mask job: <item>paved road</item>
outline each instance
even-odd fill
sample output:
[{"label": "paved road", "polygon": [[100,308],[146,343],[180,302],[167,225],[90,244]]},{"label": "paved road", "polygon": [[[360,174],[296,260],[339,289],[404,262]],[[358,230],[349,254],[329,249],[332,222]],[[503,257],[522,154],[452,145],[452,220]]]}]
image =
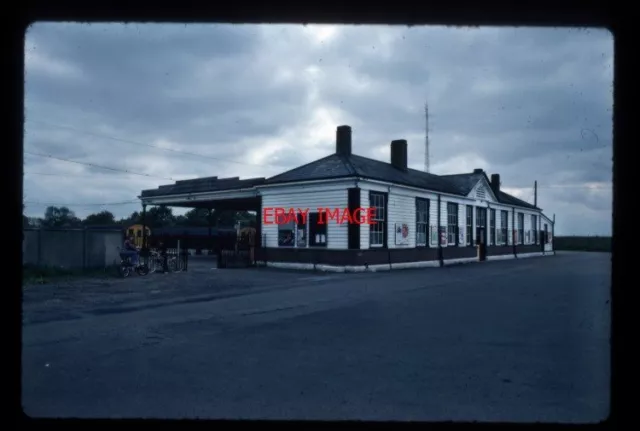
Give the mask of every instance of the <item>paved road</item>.
[{"label": "paved road", "polygon": [[[370,274],[335,274],[318,277],[314,274],[261,272],[267,286],[261,291],[255,286],[229,296],[192,291],[189,303],[175,296],[121,301],[110,305],[85,303],[75,308],[75,320],[63,319],[53,311],[47,319],[28,320],[32,309],[42,311],[44,303],[33,300],[24,303],[23,352],[23,404],[26,414],[39,417],[104,417],[308,419],[529,421],[593,422],[607,417],[609,390],[609,295],[610,259],[608,254],[561,253],[556,256],[452,267]],[[70,297],[45,306],[60,311],[74,302]],[[233,279],[256,276],[227,270]],[[168,276],[177,284],[179,274]]]}]

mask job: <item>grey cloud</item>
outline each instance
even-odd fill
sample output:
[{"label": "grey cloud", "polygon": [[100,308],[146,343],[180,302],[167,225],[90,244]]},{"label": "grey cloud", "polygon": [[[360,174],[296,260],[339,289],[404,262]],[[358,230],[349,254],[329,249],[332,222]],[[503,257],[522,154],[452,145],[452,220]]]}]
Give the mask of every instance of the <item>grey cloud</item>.
[{"label": "grey cloud", "polygon": [[[312,43],[302,26],[202,26],[184,25],[37,24],[28,31],[25,52],[39,54],[38,63],[26,63],[26,109],[28,118],[65,125],[148,144],[169,141],[182,150],[218,158],[222,160],[178,154],[26,122],[26,147],[68,158],[170,176],[269,176],[307,162],[334,150],[334,133],[319,135],[310,121],[321,108],[332,111],[330,130],[345,122],[353,127],[354,153],[389,161],[389,141],[408,138],[410,162],[417,167],[423,159],[424,125],[423,103],[428,96],[430,108],[432,165],[459,167],[483,163],[490,172],[500,172],[506,185],[525,186],[539,180],[544,209],[558,213],[559,227],[567,232],[610,232],[610,213],[605,202],[579,188],[542,188],[546,186],[611,181],[612,39],[608,32],[559,29],[356,27],[345,27],[321,43]],[[83,190],[60,195],[55,185],[73,184],[67,179],[28,177],[24,183],[32,197],[42,192],[67,202],[88,202],[92,189],[97,189],[95,200],[116,201],[167,181],[111,173],[86,167],[81,172],[101,174],[85,182]],[[27,156],[25,171],[62,172],[64,164]],[[281,141],[285,143],[280,150],[264,156],[257,167],[223,160],[248,161],[251,155]],[[112,207],[119,216],[138,209],[137,205]],[[321,72],[315,79],[306,71],[312,65]],[[45,68],[47,59],[59,61],[53,70]],[[77,172],[80,165],[69,165],[68,172]],[[98,210],[84,206],[78,213]],[[581,216],[579,223],[567,221]]]},{"label": "grey cloud", "polygon": [[[594,82],[594,70],[603,71],[605,62],[600,51],[591,55],[588,45],[577,44],[586,38],[577,31],[549,30],[537,33],[532,30],[505,30],[501,40],[510,42],[496,47],[496,31],[457,30],[458,37],[449,30],[442,30],[442,43],[430,42],[438,29],[429,30],[400,28],[393,30],[404,36],[397,38],[392,50],[402,60],[397,63],[381,63],[375,55],[369,55],[354,68],[355,73],[367,77],[373,77],[387,88],[393,85],[413,88],[412,103],[408,100],[398,100],[398,93],[389,90],[380,98],[381,89],[374,93],[357,96],[347,100],[345,109],[361,112],[372,127],[383,127],[395,134],[402,129],[408,134],[423,127],[422,122],[416,121],[422,108],[421,103],[430,92],[429,81],[432,75],[448,75],[449,79],[442,91],[443,97],[431,104],[434,127],[441,131],[453,130],[475,136],[492,136],[495,141],[496,134],[528,128],[540,130],[558,130],[590,128],[608,128],[611,124],[603,124],[602,118],[611,113],[611,87],[604,79]],[[470,99],[474,82],[479,82],[489,78],[504,88],[493,94],[483,95]],[[564,67],[572,70],[563,80],[556,79],[559,61],[568,56],[582,60]],[[395,107],[393,102],[399,105],[414,105],[414,115]],[[332,103],[341,94],[329,91],[326,103]],[[464,32],[477,33],[477,37],[464,37]],[[371,103],[377,96],[379,103]],[[433,44],[435,49],[426,49]]]},{"label": "grey cloud", "polygon": [[[295,121],[304,111],[298,108],[305,103],[305,91],[301,85],[277,86],[271,85],[270,70],[257,70],[251,67],[251,61],[260,45],[258,31],[237,26],[190,28],[175,25],[168,36],[165,30],[156,30],[152,27],[140,30],[135,26],[107,26],[95,28],[91,25],[70,25],[61,30],[54,26],[36,25],[28,34],[34,42],[27,43],[27,52],[33,44],[51,56],[64,58],[81,69],[87,80],[63,81],[35,72],[29,77],[26,91],[28,100],[64,100],[68,104],[100,113],[112,124],[140,133],[152,123],[157,134],[169,134],[175,129],[187,127],[194,128],[191,121],[201,118],[208,121],[208,133],[199,140],[232,141],[247,135],[272,135],[278,133],[285,117]],[[212,60],[217,60],[209,83],[194,82],[193,76]],[[181,93],[202,93],[201,84],[210,84],[214,90],[196,97],[165,97],[166,89],[181,89]],[[244,112],[237,110],[240,105],[254,108]],[[231,55],[235,61],[226,61]]]}]

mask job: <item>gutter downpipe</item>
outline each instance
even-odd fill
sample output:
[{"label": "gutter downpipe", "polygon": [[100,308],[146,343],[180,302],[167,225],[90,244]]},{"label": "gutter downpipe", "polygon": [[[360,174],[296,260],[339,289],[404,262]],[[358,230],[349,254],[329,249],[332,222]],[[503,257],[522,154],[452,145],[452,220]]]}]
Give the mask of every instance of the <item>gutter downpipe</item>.
[{"label": "gutter downpipe", "polygon": [[485,240],[485,247],[484,260],[487,261],[488,259],[488,252],[490,244],[489,238],[493,239],[495,244],[496,235],[495,237],[496,223],[496,216],[494,213],[494,220],[493,218],[494,223],[493,232],[491,229],[491,204],[487,201],[487,221],[488,227],[486,231],[487,233]]},{"label": "gutter downpipe", "polygon": [[553,214],[552,227],[552,248],[553,254],[555,257],[556,253],[556,250],[554,245],[555,237],[555,213]]},{"label": "gutter downpipe", "polygon": [[438,213],[437,222],[437,232],[438,250],[438,254],[439,266],[442,267],[444,266],[443,259],[443,255],[441,237],[440,238],[441,232],[440,233],[441,217],[441,195],[437,194],[437,208]]},{"label": "gutter downpipe", "polygon": [[517,258],[516,243],[516,228],[515,211],[515,207],[512,207],[512,220],[513,226],[512,233],[513,253],[515,258]]},{"label": "gutter downpipe", "polygon": [[[386,235],[387,235],[387,247],[388,259],[389,269],[391,272],[392,268],[391,257],[390,251],[388,234],[390,226],[389,222],[390,221],[386,220],[387,224],[386,231],[387,231]],[[389,185],[388,188],[387,198],[386,207],[386,213],[388,219],[389,198],[391,194],[391,185]],[[394,231],[395,233],[395,228]]]}]

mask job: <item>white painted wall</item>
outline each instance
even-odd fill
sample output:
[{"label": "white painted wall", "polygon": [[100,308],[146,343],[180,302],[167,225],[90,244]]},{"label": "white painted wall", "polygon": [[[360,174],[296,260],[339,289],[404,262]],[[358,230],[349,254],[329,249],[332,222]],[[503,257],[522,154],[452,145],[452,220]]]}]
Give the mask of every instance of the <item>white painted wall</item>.
[{"label": "white painted wall", "polygon": [[[343,209],[348,207],[348,188],[355,186],[355,181],[345,182],[346,183],[327,185],[312,185],[306,186],[300,185],[284,186],[268,189],[261,189],[263,209],[281,207],[286,209],[293,208],[304,210],[308,208],[314,213],[320,207],[333,209],[338,208]],[[327,224],[327,246],[321,248],[332,249],[348,249],[348,224],[339,224],[332,220]],[[262,224],[262,233],[266,235],[266,247],[278,247],[278,224]],[[309,232],[307,219],[307,237]]]},{"label": "white painted wall", "polygon": [[[389,194],[388,205],[388,216],[389,222],[387,226],[388,238],[388,248],[415,248],[416,244],[415,235],[416,237],[416,207],[415,202],[416,196],[405,194],[397,191],[393,191]],[[408,244],[396,244],[395,223],[407,223],[409,226],[409,239]]]},{"label": "white painted wall", "polygon": [[[438,205],[437,194],[412,188],[363,180],[353,181],[323,185],[302,185],[282,186],[270,189],[260,189],[263,200],[263,207],[290,207],[313,210],[319,207],[344,208],[348,206],[348,188],[358,186],[361,190],[361,208],[365,209],[369,208],[369,191],[388,193],[388,213],[387,228],[389,248],[415,248],[415,198],[421,198],[430,200],[430,226],[437,227],[438,217]],[[476,200],[475,187],[468,197],[458,197],[441,194],[440,222],[443,227],[447,225],[447,202],[458,203],[458,221],[459,231],[466,237],[466,205],[496,209],[496,230],[500,232],[502,211],[507,210],[508,241],[497,245],[512,245],[512,231],[517,227],[517,213],[523,213],[525,231],[531,230],[531,214],[537,214],[540,219],[540,229],[547,222],[551,233],[551,221],[537,212],[526,209],[516,208],[516,226],[513,219],[513,207],[497,203],[494,199],[488,182],[481,181],[485,188],[486,201]],[[348,224],[335,224],[332,220],[328,226],[328,249],[348,249]],[[410,232],[408,245],[395,245],[395,223],[408,223]],[[266,235],[267,247],[277,247],[277,225],[263,225],[263,231]],[[363,225],[360,232],[360,245],[362,249],[369,249],[369,229],[367,225]],[[475,244],[475,211],[474,209],[472,235]],[[463,238],[460,247],[466,247],[466,238]],[[547,248],[551,249],[552,245],[548,243]]]}]

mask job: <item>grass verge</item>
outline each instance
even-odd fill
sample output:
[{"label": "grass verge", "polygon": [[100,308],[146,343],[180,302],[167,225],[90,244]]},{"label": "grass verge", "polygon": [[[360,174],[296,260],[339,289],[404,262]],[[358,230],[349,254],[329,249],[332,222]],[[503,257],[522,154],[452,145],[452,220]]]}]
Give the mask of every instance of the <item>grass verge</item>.
[{"label": "grass verge", "polygon": [[576,251],[599,252],[611,252],[612,237],[596,236],[557,236],[553,239],[554,243],[554,249],[560,251]]}]

